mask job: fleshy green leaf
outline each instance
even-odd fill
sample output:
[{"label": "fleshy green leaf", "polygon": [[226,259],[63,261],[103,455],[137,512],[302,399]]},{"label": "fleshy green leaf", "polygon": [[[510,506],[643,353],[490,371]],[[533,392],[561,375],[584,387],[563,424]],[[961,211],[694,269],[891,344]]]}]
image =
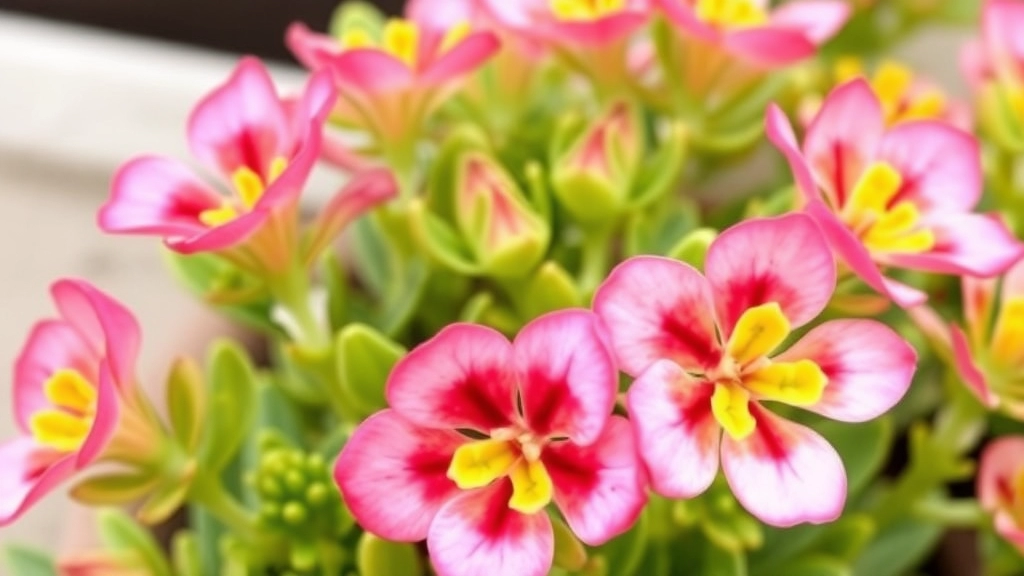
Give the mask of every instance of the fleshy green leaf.
[{"label": "fleshy green leaf", "polygon": [[853,572],[852,568],[841,560],[824,555],[815,554],[801,558],[797,561],[787,565],[782,569],[773,572],[768,576],[851,576]]},{"label": "fleshy green leaf", "polygon": [[169,419],[175,438],[191,455],[197,447],[201,437],[203,425],[206,418],[206,399],[202,371],[195,361],[183,356],[173,363],[167,382],[167,406]]},{"label": "fleshy green leaf", "polygon": [[387,404],[384,393],[385,384],[393,366],[407,352],[404,348],[369,326],[358,324],[346,326],[338,335],[335,344],[336,366],[340,384],[345,390],[348,397],[357,402],[360,410],[368,414],[384,408]]},{"label": "fleshy green leaf", "polygon": [[528,280],[522,298],[522,311],[525,318],[532,319],[545,313],[565,308],[579,307],[584,305],[582,294],[571,275],[567,272],[555,261],[548,261],[541,265]]},{"label": "fleshy green leaf", "polygon": [[209,413],[214,416],[208,419],[200,449],[199,461],[205,472],[211,473],[222,470],[237,452],[244,438],[250,431],[256,410],[256,377],[247,354],[238,344],[224,339],[215,343],[210,358],[208,372],[209,402]]},{"label": "fleshy green leaf", "polygon": [[10,574],[17,576],[58,576],[54,560],[44,553],[20,546],[8,546],[6,550],[6,563],[10,570]]},{"label": "fleshy green leaf", "polygon": [[416,576],[424,572],[415,545],[406,543],[396,543],[385,540],[365,532],[360,539],[357,548],[357,565],[362,576],[393,575]]},{"label": "fleshy green leaf", "polygon": [[155,488],[159,479],[151,470],[129,470],[94,476],[86,479],[77,484],[70,492],[72,498],[82,503],[95,506],[124,504],[138,499],[144,496]]},{"label": "fleshy green leaf", "polygon": [[357,0],[348,0],[340,4],[332,15],[328,28],[330,34],[339,40],[347,30],[360,29],[366,32],[372,38],[379,38],[384,24],[384,16],[374,4]]},{"label": "fleshy green leaf", "polygon": [[898,576],[904,574],[919,563],[936,545],[943,531],[942,527],[907,519],[903,519],[894,523],[881,532],[857,560],[854,566],[854,576]]},{"label": "fleshy green leaf", "polygon": [[171,553],[175,576],[203,576],[202,565],[196,534],[189,530],[182,530],[174,534],[171,545]]},{"label": "fleshy green leaf", "polygon": [[171,479],[159,485],[136,512],[136,516],[142,523],[152,526],[165,521],[184,504],[192,484],[191,480],[194,473],[194,467],[185,471],[186,476],[179,479]]},{"label": "fleshy green leaf", "polygon": [[893,425],[887,417],[860,424],[848,424],[831,421],[825,422],[817,428],[821,433],[836,449],[842,457],[848,478],[848,492],[855,495],[865,488],[886,461],[893,438]]},{"label": "fleshy green leaf", "polygon": [[135,522],[122,511],[110,509],[100,511],[98,523],[101,538],[107,547],[115,551],[131,552],[137,556],[148,571],[153,576],[172,576],[172,572],[163,552],[151,533]]},{"label": "fleshy green leaf", "polygon": [[570,571],[580,570],[587,564],[587,550],[564,521],[554,516],[551,520],[554,533],[554,565]]},{"label": "fleshy green leaf", "polygon": [[685,236],[668,252],[667,256],[689,264],[699,270],[703,270],[708,248],[717,236],[717,231],[711,228],[699,228],[691,232]]}]

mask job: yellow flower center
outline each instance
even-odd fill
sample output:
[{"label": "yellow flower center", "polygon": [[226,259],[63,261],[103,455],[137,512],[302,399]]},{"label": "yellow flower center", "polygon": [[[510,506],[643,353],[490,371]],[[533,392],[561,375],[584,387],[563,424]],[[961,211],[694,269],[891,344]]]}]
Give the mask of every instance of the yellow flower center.
[{"label": "yellow flower center", "polygon": [[38,444],[50,447],[61,452],[72,452],[79,449],[91,429],[95,414],[97,392],[94,386],[75,369],[62,369],[55,372],[43,385],[44,395],[54,407],[40,410],[31,416],[29,423],[30,431]]},{"label": "yellow flower center", "polygon": [[733,28],[751,27],[766,23],[768,19],[767,12],[752,0],[697,0],[695,8],[697,18],[711,25]]},{"label": "yellow flower center", "polygon": [[894,125],[904,121],[941,118],[947,111],[947,98],[941,90],[931,87],[914,92],[914,75],[912,69],[893,61],[884,61],[878,67],[872,77],[868,78],[861,59],[853,57],[839,59],[835,68],[836,82],[841,83],[860,77],[867,79],[882,105],[887,125]]},{"label": "yellow flower center", "polygon": [[550,0],[551,12],[561,20],[595,20],[619,11],[625,6],[625,0]]},{"label": "yellow flower center", "polygon": [[498,479],[508,476],[513,486],[513,491],[508,507],[525,514],[532,514],[540,511],[551,501],[553,494],[553,485],[549,474],[539,458],[543,448],[543,442],[529,434],[518,434],[516,438],[506,439],[510,435],[499,431],[494,438],[466,443],[457,449],[446,474],[461,489],[481,488]]},{"label": "yellow flower center", "polygon": [[[408,20],[395,18],[388,21],[383,28],[380,38],[375,38],[368,30],[361,28],[353,28],[344,32],[341,38],[341,45],[343,49],[369,48],[382,50],[400,60],[412,69],[420,65],[420,50],[421,30],[417,24]],[[441,43],[440,53],[445,53],[468,35],[471,29],[469,23],[460,23],[447,31]]]},{"label": "yellow flower center", "polygon": [[750,409],[750,402],[757,400],[777,401],[796,406],[810,406],[819,401],[827,384],[827,378],[818,365],[808,359],[794,362],[773,362],[768,357],[790,334],[790,324],[777,303],[771,302],[748,309],[738,320],[725,348],[725,353],[719,365],[704,376],[715,386],[711,401],[712,413],[724,430],[735,439],[744,439],[756,429],[756,420]]},{"label": "yellow flower center", "polygon": [[870,251],[876,253],[915,253],[926,252],[935,246],[935,237],[932,231],[919,225],[920,212],[911,201],[894,201],[903,186],[902,175],[886,162],[877,162],[868,167],[857,183],[841,211],[841,218],[861,239]]},{"label": "yellow flower center", "polygon": [[1005,367],[1017,367],[1024,364],[1024,325],[1024,296],[1017,296],[1006,299],[1001,306],[992,339],[991,350],[992,357]]},{"label": "yellow flower center", "polygon": [[205,210],[199,214],[199,219],[202,223],[212,227],[222,225],[233,220],[241,214],[251,210],[262,196],[268,186],[282,174],[287,166],[287,160],[282,157],[275,157],[271,164],[268,176],[266,181],[247,165],[237,169],[232,175],[232,182],[235,198],[224,200],[218,207]]}]

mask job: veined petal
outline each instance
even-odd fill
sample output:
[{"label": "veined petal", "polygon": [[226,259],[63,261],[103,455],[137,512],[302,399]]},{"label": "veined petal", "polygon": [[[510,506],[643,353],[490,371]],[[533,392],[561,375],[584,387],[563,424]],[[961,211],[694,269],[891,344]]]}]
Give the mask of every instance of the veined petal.
[{"label": "veined petal", "polygon": [[979,147],[977,140],[969,134],[944,122],[936,121],[916,121],[902,123],[889,130],[881,140],[877,158],[890,164],[901,174],[903,185],[893,203],[910,198],[924,213],[934,208],[956,211],[972,210],[981,197],[983,180]]},{"label": "veined petal", "polygon": [[708,282],[697,270],[681,262],[662,257],[641,256],[631,258],[617,266],[598,289],[594,298],[594,309],[606,325],[621,369],[629,375],[637,376],[658,359],[667,358],[690,370],[701,371],[718,363],[721,352],[715,333],[713,300]]},{"label": "veined petal", "polygon": [[258,58],[244,57],[240,62],[228,80],[203,99],[192,112],[188,124],[188,140],[193,154],[209,166],[228,176],[243,166],[250,168],[266,180],[269,168],[275,157],[289,157],[291,144],[288,119],[268,72]]},{"label": "veined petal", "polygon": [[964,333],[958,326],[952,325],[950,329],[950,333],[954,364],[956,371],[967,387],[984,405],[990,408],[997,407],[999,400],[989,386],[985,377],[974,361],[970,346]]},{"label": "veined petal", "polygon": [[516,370],[520,387],[523,416],[533,433],[544,436],[568,436],[573,443],[584,445],[592,444],[600,435],[612,411],[618,389],[618,373],[607,336],[597,316],[586,310],[566,310],[547,314],[531,322],[520,331],[513,343]]},{"label": "veined petal", "polygon": [[53,407],[44,392],[44,383],[60,369],[73,369],[92,382],[97,378],[102,349],[98,349],[68,323],[62,320],[42,320],[34,326],[15,362],[13,393],[15,412],[19,427],[25,433],[29,433],[29,420],[37,411]]},{"label": "veined petal", "polygon": [[382,50],[374,48],[350,48],[339,54],[323,56],[326,64],[343,90],[363,91],[372,94],[400,90],[412,86],[414,79],[413,71],[400,59]]},{"label": "veined petal", "polygon": [[122,390],[130,389],[134,384],[134,372],[141,341],[141,332],[137,321],[132,313],[120,303],[85,281],[74,279],[63,279],[53,284],[51,291],[53,299],[61,315],[82,335],[83,339],[106,358],[115,386]]},{"label": "veined petal", "polygon": [[484,326],[469,324],[452,324],[410,352],[392,370],[386,386],[386,394],[390,407],[417,426],[446,429],[467,428],[486,433],[512,424],[516,418],[516,382],[512,344],[500,333]]},{"label": "veined petal", "polygon": [[479,19],[481,10],[476,0],[410,0],[405,7],[405,16],[420,25],[429,28],[445,30],[457,25],[475,22]]},{"label": "veined petal", "polygon": [[727,48],[749,62],[764,68],[775,68],[787,66],[813,56],[817,47],[802,30],[771,25],[765,26],[733,30],[725,33],[723,39]]},{"label": "veined petal", "polygon": [[860,422],[876,418],[891,408],[903,397],[910,385],[916,367],[917,355],[913,348],[898,334],[886,325],[872,320],[832,320],[815,327],[785,352],[774,359],[780,362],[793,362],[808,360],[817,365],[828,379],[820,400],[807,408],[830,418],[850,422]]},{"label": "veined petal", "polygon": [[360,525],[370,532],[391,540],[413,542],[425,539],[431,523],[442,506],[461,492],[445,474],[458,447],[469,440],[454,432],[420,428],[407,421],[392,410],[384,410],[365,420],[355,431],[344,447],[335,465],[334,478],[340,489],[346,504]]},{"label": "veined petal", "polygon": [[885,129],[884,116],[880,103],[869,85],[862,79],[856,79],[833,90],[826,98],[821,109],[808,128],[803,147],[804,153],[819,184],[823,188],[836,209],[842,206],[868,164],[873,161]]},{"label": "veined petal", "polygon": [[78,450],[75,461],[76,468],[81,469],[98,458],[114,435],[119,424],[121,409],[117,383],[108,364],[109,359],[101,364],[96,400],[95,415],[90,430]]},{"label": "veined petal", "polygon": [[712,243],[708,251],[705,269],[714,294],[722,336],[727,339],[738,320],[748,309],[772,302],[777,303],[793,328],[803,325],[818,315],[827,304],[835,288],[836,280],[835,264],[829,247],[814,221],[802,214],[790,214],[785,216],[745,221],[726,230]]},{"label": "veined petal", "polygon": [[785,114],[774,102],[769,106],[766,116],[766,134],[775,147],[785,156],[795,179],[799,191],[806,200],[819,199],[821,195],[807,161],[800,149],[791,125]]},{"label": "veined petal", "polygon": [[75,455],[69,455],[62,458],[46,449],[40,449],[30,437],[19,437],[0,445],[0,464],[5,472],[0,476],[0,526],[6,526],[12,523],[34,504],[75,473]]},{"label": "veined petal", "polygon": [[841,515],[845,503],[847,482],[842,460],[832,446],[818,434],[807,427],[787,421],[772,414],[753,403],[750,408],[757,421],[756,431],[740,442],[726,435],[722,445],[722,465],[728,484],[739,501],[749,512],[767,524],[780,527],[787,527],[806,522],[816,524],[831,522]]},{"label": "veined petal", "polygon": [[992,441],[983,448],[980,459],[977,480],[977,492],[980,503],[986,510],[993,511],[1004,507],[1014,499],[1014,485],[1018,476],[1024,471],[1024,436],[1005,436]]},{"label": "veined petal", "polygon": [[821,201],[811,201],[804,210],[813,218],[827,238],[829,243],[839,256],[865,283],[878,292],[887,296],[900,306],[907,309],[927,301],[927,294],[882,276],[881,272],[864,245]]},{"label": "veined petal", "polygon": [[808,40],[815,44],[822,44],[836,34],[846,22],[850,14],[850,5],[841,0],[801,0],[783,4],[771,12],[770,18],[773,27],[783,28],[800,31]]},{"label": "veined petal", "polygon": [[98,212],[98,224],[101,229],[109,233],[172,236],[190,236],[201,233],[206,227],[199,220],[199,215],[204,211],[218,207],[221,203],[220,197],[194,175],[190,168],[172,159],[154,156],[143,156],[129,161],[118,169],[114,177],[110,197]]},{"label": "veined petal", "polygon": [[494,55],[500,48],[500,43],[497,36],[493,33],[488,31],[481,31],[472,33],[428,65],[422,73],[421,80],[425,86],[435,86],[448,82],[473,71]]},{"label": "veined petal", "polygon": [[886,256],[886,260],[894,265],[913,269],[952,274],[991,277],[1004,272],[1024,255],[1024,244],[1017,240],[998,215],[942,212],[929,214],[920,223],[933,232],[935,239],[934,247],[930,251],[917,254],[891,254]]},{"label": "veined petal", "polygon": [[649,473],[654,491],[668,498],[692,498],[702,493],[711,485],[718,471],[721,430],[711,411],[711,398],[714,388],[710,383],[696,381],[671,360],[661,360],[652,365],[631,386],[627,395],[627,405],[631,423],[635,430],[637,447]]},{"label": "veined petal", "polygon": [[505,479],[489,487],[461,493],[441,509],[430,526],[427,541],[429,555],[439,576],[478,576],[482,574],[493,576],[544,576],[550,570],[553,560],[554,539],[549,517],[543,512],[527,515],[510,509],[508,503],[512,495],[511,483]]},{"label": "veined petal", "polygon": [[221,225],[206,229],[197,234],[188,236],[168,235],[165,239],[165,244],[171,249],[182,254],[192,254],[206,252],[213,252],[230,248],[240,245],[251,237],[265,225],[268,219],[272,216],[271,211],[262,209],[255,209],[249,212],[244,213]]},{"label": "veined petal", "polygon": [[554,443],[545,449],[542,459],[554,484],[554,500],[573,532],[587,545],[597,546],[629,529],[635,522],[647,500],[645,475],[635,447],[633,434],[628,421],[620,416],[612,416],[599,438],[590,446],[582,447],[569,442]]}]

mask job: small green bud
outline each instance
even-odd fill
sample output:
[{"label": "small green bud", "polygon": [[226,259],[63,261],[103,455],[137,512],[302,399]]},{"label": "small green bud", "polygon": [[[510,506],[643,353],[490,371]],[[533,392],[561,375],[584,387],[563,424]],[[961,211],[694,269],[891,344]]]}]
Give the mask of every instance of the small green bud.
[{"label": "small green bud", "polygon": [[287,503],[282,510],[282,516],[285,522],[289,524],[296,525],[302,524],[308,517],[307,510],[301,503],[293,501]]}]

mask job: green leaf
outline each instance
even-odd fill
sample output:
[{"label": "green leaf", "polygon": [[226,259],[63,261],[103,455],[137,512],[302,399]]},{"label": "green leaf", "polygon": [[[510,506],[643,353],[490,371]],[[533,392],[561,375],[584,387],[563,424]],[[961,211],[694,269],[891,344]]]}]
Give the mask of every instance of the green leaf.
[{"label": "green leaf", "polygon": [[581,570],[587,563],[587,552],[584,546],[561,518],[552,517],[551,521],[554,534],[554,565],[570,571]]},{"label": "green leaf", "polygon": [[371,293],[375,295],[383,295],[387,289],[391,262],[394,258],[387,246],[376,218],[360,218],[354,222],[350,228],[352,232],[353,262],[361,283],[368,287]]},{"label": "green leaf", "polygon": [[345,389],[347,396],[358,403],[357,409],[369,414],[388,406],[384,393],[386,381],[393,367],[407,352],[404,348],[369,326],[361,324],[353,324],[344,328],[338,335],[335,342],[335,355],[336,367],[341,386]]},{"label": "green leaf", "polygon": [[393,278],[386,294],[380,306],[381,315],[378,321],[382,332],[393,335],[400,331],[414,315],[421,301],[429,279],[429,270],[426,262],[422,259],[411,259],[403,264],[400,268],[400,275]]},{"label": "green leaf", "polygon": [[651,157],[644,162],[632,189],[629,201],[630,208],[635,209],[646,207],[669,193],[678,182],[686,164],[690,135],[682,121],[669,125],[669,132]]},{"label": "green leaf", "polygon": [[371,38],[379,38],[384,24],[384,15],[372,3],[355,0],[347,0],[339,5],[332,15],[328,28],[330,34],[336,38],[341,39],[346,31],[354,29],[360,29],[368,33]]},{"label": "green leaf", "polygon": [[106,546],[115,551],[130,552],[136,555],[152,576],[172,576],[172,571],[159,545],[151,533],[135,522],[122,511],[110,509],[100,511],[98,520],[100,536]]},{"label": "green leaf", "polygon": [[417,199],[412,202],[410,208],[410,217],[413,223],[415,235],[421,242],[426,251],[435,261],[456,272],[470,276],[475,276],[481,273],[480,265],[476,262],[470,252],[469,248],[454,229],[442,219],[428,211],[424,203]]},{"label": "green leaf", "polygon": [[854,576],[900,576],[919,564],[922,560],[935,546],[942,534],[943,528],[935,525],[922,523],[914,520],[906,519],[894,523],[881,532],[857,560],[854,566]]},{"label": "green leaf", "polygon": [[851,576],[853,572],[852,568],[841,560],[824,555],[815,554],[801,558],[779,570],[773,572],[768,576]]},{"label": "green leaf", "polygon": [[44,553],[20,546],[8,546],[6,550],[6,563],[12,575],[19,576],[58,576],[54,560]]},{"label": "green leaf", "polygon": [[175,479],[169,479],[158,486],[136,512],[136,516],[142,523],[152,526],[163,522],[167,519],[184,504],[191,488],[194,471],[194,467],[185,471],[186,477]]},{"label": "green leaf", "polygon": [[413,544],[390,542],[368,533],[364,533],[357,544],[357,565],[362,576],[378,576],[391,575],[416,576],[423,573],[423,569],[417,549]]},{"label": "green leaf", "polygon": [[579,307],[584,305],[582,294],[571,275],[567,272],[555,261],[548,261],[541,265],[528,280],[522,298],[522,314],[527,319],[532,319],[548,312],[566,308]]},{"label": "green leaf", "polygon": [[181,530],[174,534],[171,545],[171,553],[175,576],[203,576],[202,563],[196,534],[189,530]]},{"label": "green leaf", "polygon": [[209,414],[214,415],[207,421],[200,449],[199,460],[204,472],[215,473],[223,470],[238,450],[243,440],[250,431],[256,410],[256,376],[246,352],[236,343],[226,340],[220,340],[214,344],[209,363],[208,374],[209,398]]},{"label": "green leaf", "polygon": [[669,250],[667,256],[689,264],[699,270],[703,270],[708,249],[716,237],[718,233],[715,229],[709,228],[700,228],[692,231],[681,239],[673,248]]},{"label": "green leaf", "polygon": [[746,576],[748,572],[746,557],[742,551],[731,551],[718,547],[712,543],[704,547],[704,555],[701,569],[699,573],[703,576]]},{"label": "green leaf", "polygon": [[824,422],[817,429],[838,451],[843,460],[848,479],[848,493],[857,494],[867,486],[884,464],[888,456],[893,437],[893,427],[890,418],[884,417],[860,424],[849,424],[832,421]]},{"label": "green leaf", "polygon": [[350,316],[349,309],[350,288],[347,273],[339,258],[333,253],[329,251],[321,258],[321,266],[322,276],[328,296],[328,314],[331,327],[337,329],[346,324]]},{"label": "green leaf", "polygon": [[139,499],[154,489],[159,481],[159,477],[149,470],[135,469],[137,470],[123,471],[94,476],[82,481],[72,488],[70,494],[72,498],[79,502],[93,506],[114,505],[124,504]]},{"label": "green leaf", "polygon": [[207,415],[205,410],[206,400],[202,371],[195,361],[187,357],[183,357],[176,360],[172,366],[167,383],[167,406],[169,419],[174,436],[190,455],[198,446],[201,437],[203,425]]},{"label": "green leaf", "polygon": [[875,523],[869,515],[855,513],[842,518],[825,529],[825,533],[817,544],[816,549],[839,560],[852,561],[856,559],[874,536],[876,531]]}]

